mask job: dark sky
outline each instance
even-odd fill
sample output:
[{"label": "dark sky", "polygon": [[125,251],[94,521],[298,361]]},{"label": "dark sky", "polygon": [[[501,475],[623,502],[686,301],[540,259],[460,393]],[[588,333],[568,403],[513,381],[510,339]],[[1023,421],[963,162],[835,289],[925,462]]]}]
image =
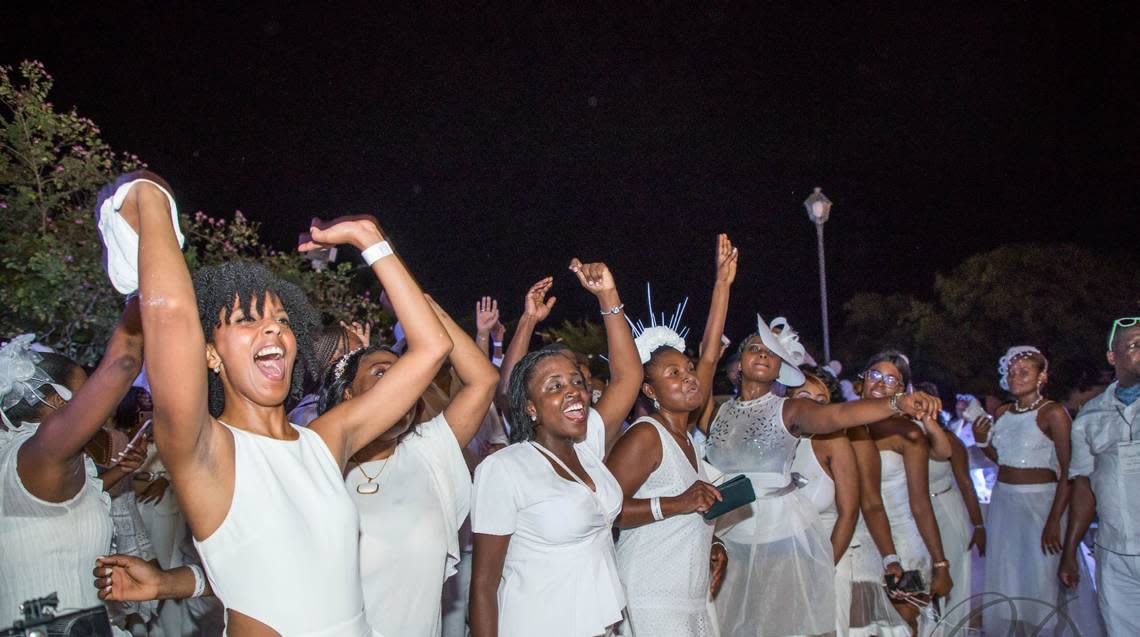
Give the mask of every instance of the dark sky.
[{"label": "dark sky", "polygon": [[833,319],[843,301],[859,291],[928,293],[936,271],[946,271],[968,254],[1017,240],[1074,241],[1097,249],[1135,241],[1140,168],[1137,141],[1138,20],[1131,8],[1046,8],[1046,3],[986,3],[986,8],[931,6],[899,11],[746,6],[752,3],[552,3],[543,10],[434,5],[419,9],[296,3],[289,8],[259,8],[248,2],[210,10],[200,3],[41,3],[5,11],[0,64],[31,57],[43,60],[57,81],[53,101],[97,120],[111,146],[136,153],[173,183],[183,209],[225,214],[237,208],[265,224],[269,236],[284,248],[313,214],[375,212],[428,290],[465,315],[477,295],[498,294],[512,317],[521,309],[521,294],[535,278],[554,272],[561,302],[554,318],[576,318],[594,307],[563,269],[572,256],[609,261],[634,315],[643,313],[642,285],[651,279],[662,304],[693,296],[687,323],[699,334],[711,284],[713,236],[726,230],[742,250],[742,263],[731,309],[730,336],[741,337],[753,312],[786,313],[810,341],[818,341],[818,294],[814,231],[800,203],[816,184],[835,202],[826,231]]}]

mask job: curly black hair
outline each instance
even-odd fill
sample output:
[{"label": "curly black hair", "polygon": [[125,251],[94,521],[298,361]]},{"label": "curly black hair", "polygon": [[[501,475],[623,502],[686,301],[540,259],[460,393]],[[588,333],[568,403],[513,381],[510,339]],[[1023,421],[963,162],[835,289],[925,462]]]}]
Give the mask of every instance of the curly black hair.
[{"label": "curly black hair", "polygon": [[510,409],[510,416],[509,421],[511,425],[510,442],[514,443],[532,440],[535,434],[534,424],[526,410],[526,405],[529,398],[527,388],[535,373],[538,364],[541,360],[554,356],[567,356],[576,363],[572,351],[567,348],[546,348],[529,353],[518,362],[513,369],[510,376],[507,391],[507,397]]},{"label": "curly black hair", "polygon": [[[233,261],[214,266],[205,266],[194,272],[193,281],[200,318],[206,341],[211,343],[216,328],[224,321],[228,323],[235,304],[246,314],[259,313],[267,295],[271,295],[279,301],[289,316],[291,329],[297,341],[297,353],[292,372],[288,399],[297,400],[302,396],[304,376],[319,368],[313,356],[313,335],[320,325],[320,315],[309,303],[305,295],[299,287],[274,275],[258,263]],[[225,407],[225,398],[221,380],[207,371],[209,387],[208,398],[209,412],[217,418]]]}]

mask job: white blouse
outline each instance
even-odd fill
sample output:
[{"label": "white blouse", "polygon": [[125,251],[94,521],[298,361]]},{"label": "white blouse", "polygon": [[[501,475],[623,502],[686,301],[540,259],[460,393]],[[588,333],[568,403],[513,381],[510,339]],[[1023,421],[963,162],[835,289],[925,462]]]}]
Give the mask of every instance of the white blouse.
[{"label": "white blouse", "polygon": [[594,637],[606,632],[607,627],[621,620],[625,600],[616,565],[611,529],[624,501],[620,485],[603,463],[605,430],[599,413],[590,409],[586,439],[573,447],[597,491],[559,476],[543,453],[529,442],[516,443],[486,458],[476,470],[472,506],[472,526],[475,534],[511,535],[498,592],[499,637]]},{"label": "white blouse", "polygon": [[[444,581],[455,572],[459,557],[458,530],[470,508],[471,478],[457,441],[443,413],[420,425],[402,440],[389,458],[352,466],[344,481],[360,515],[360,558],[366,613],[370,625],[384,635],[415,637],[437,637],[441,632],[441,597]],[[369,485],[368,476],[380,490],[372,494]]]},{"label": "white blouse", "polygon": [[17,472],[17,451],[36,431],[38,424],[26,423],[14,430],[0,429],[0,627],[5,627],[21,616],[18,605],[27,600],[58,593],[61,612],[102,605],[90,576],[97,558],[108,553],[111,547],[113,528],[110,495],[104,492],[94,464],[90,458],[84,457],[86,482],[77,494],[66,502],[54,503],[37,498],[26,489]]}]

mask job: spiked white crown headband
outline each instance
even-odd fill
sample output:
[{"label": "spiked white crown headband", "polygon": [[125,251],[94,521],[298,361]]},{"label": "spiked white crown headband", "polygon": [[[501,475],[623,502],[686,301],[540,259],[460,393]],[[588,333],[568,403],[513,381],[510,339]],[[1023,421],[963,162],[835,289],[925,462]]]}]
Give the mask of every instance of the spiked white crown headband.
[{"label": "spiked white crown headband", "polygon": [[635,322],[626,315],[626,320],[630,324],[639,356],[643,365],[648,362],[653,352],[666,345],[682,353],[686,350],[685,339],[690,329],[681,325],[682,316],[687,306],[688,297],[676,305],[673,314],[667,318],[663,311],[660,315],[660,324],[653,310],[651,287],[646,283],[649,318],[649,326],[645,325],[640,319]]}]

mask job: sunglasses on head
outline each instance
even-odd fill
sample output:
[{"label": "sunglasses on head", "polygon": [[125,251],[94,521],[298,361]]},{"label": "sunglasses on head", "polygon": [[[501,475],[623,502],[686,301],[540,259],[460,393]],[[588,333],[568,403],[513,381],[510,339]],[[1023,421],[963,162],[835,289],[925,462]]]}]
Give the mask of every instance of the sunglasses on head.
[{"label": "sunglasses on head", "polygon": [[1115,334],[1118,328],[1129,328],[1140,324],[1140,317],[1126,317],[1122,318],[1119,318],[1114,321],[1107,343],[1110,350],[1112,349],[1113,342]]},{"label": "sunglasses on head", "polygon": [[902,380],[898,377],[888,374],[884,374],[877,370],[870,370],[864,373],[864,380],[874,383],[875,382],[881,382],[887,386],[892,388],[901,384]]}]

